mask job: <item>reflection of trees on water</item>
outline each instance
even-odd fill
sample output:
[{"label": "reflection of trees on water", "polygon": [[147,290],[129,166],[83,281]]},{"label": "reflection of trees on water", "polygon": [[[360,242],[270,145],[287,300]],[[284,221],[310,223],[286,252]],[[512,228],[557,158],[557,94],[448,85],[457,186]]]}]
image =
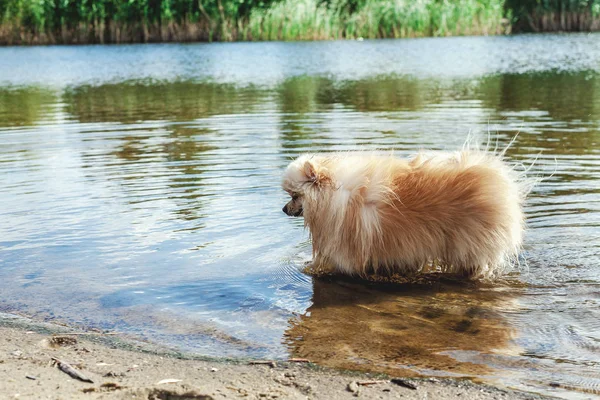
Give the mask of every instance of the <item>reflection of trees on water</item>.
[{"label": "reflection of trees on water", "polygon": [[321,77],[309,76],[301,76],[288,79],[278,86],[276,89],[278,95],[277,100],[279,111],[286,116],[289,114],[306,114],[320,111],[321,112],[331,108],[332,103],[327,96],[334,91],[333,82],[329,79]]},{"label": "reflection of trees on water", "polygon": [[329,111],[338,106],[346,109],[366,112],[377,111],[416,111],[447,100],[478,99],[483,101],[483,106],[502,112],[532,110],[546,111],[556,121],[598,121],[600,117],[600,101],[598,95],[600,80],[595,73],[577,73],[505,74],[476,79],[453,80],[417,79],[406,76],[392,76],[340,82],[325,77],[305,76],[289,78],[273,89],[257,87],[238,87],[234,85],[205,82],[159,82],[108,84],[100,86],[83,86],[69,89],[60,97],[55,92],[34,87],[11,89],[0,89],[0,126],[35,124],[51,112],[50,107],[62,101],[66,104],[66,111],[82,122],[112,122],[131,123],[139,121],[189,121],[214,115],[252,113],[272,99],[273,92],[278,111],[287,115]]},{"label": "reflection of trees on water", "polygon": [[162,195],[175,203],[173,211],[185,220],[194,220],[203,217],[201,198],[205,196],[203,188],[203,176],[207,164],[202,162],[203,154],[216,149],[215,144],[204,138],[209,134],[207,130],[182,126],[169,126],[166,130],[156,129],[155,135],[143,136],[126,136],[118,138],[119,145],[111,154],[119,160],[116,164],[112,159],[107,159],[107,163],[113,166],[122,166],[127,172],[121,176],[123,182],[138,180],[138,184],[127,183],[122,187],[126,190],[131,189],[132,202],[139,203],[138,197],[140,189],[164,186]]},{"label": "reflection of trees on water", "polygon": [[[249,112],[261,102],[254,89],[238,89],[225,85],[172,83],[153,85],[109,85],[73,89],[65,95],[69,112],[81,122],[100,123],[117,122],[123,125],[108,125],[92,126],[91,131],[106,131],[105,137],[101,138],[113,148],[108,158],[90,158],[91,166],[96,166],[99,159],[112,169],[112,179],[117,178],[132,204],[155,201],[168,200],[175,204],[170,211],[187,220],[195,220],[202,217],[202,198],[206,196],[203,180],[204,172],[209,165],[203,158],[212,151],[218,148],[217,133],[198,125],[197,120],[220,114]],[[156,196],[145,196],[148,191],[156,191]]]},{"label": "reflection of trees on water", "polygon": [[[327,124],[327,115],[348,111],[357,111],[368,113],[376,118],[408,120],[413,117],[422,127],[423,138],[427,136],[428,110],[435,110],[441,105],[451,114],[453,102],[457,108],[472,107],[481,111],[483,117],[475,122],[483,127],[482,131],[499,129],[506,136],[500,145],[506,145],[510,137],[523,130],[536,135],[521,135],[509,151],[512,156],[523,152],[526,157],[541,150],[551,150],[553,154],[571,154],[580,155],[593,150],[598,139],[597,126],[600,119],[599,77],[588,73],[564,74],[542,73],[538,74],[507,74],[469,80],[447,80],[426,79],[420,80],[404,76],[375,78],[357,81],[336,82],[326,78],[314,77],[302,77],[290,79],[279,86],[277,99],[282,121],[281,135],[283,148],[291,152],[313,146],[310,141],[325,139],[334,139]],[[401,139],[403,133],[393,129],[386,133]],[[459,102],[474,100],[480,102],[464,105]],[[536,133],[544,133],[542,140]],[[353,134],[349,125],[348,136]],[[384,112],[378,118],[377,112]],[[460,133],[464,139],[466,132]]]},{"label": "reflection of trees on water", "polygon": [[12,89],[0,88],[0,127],[25,126],[30,126],[52,118],[53,107],[58,101],[58,95],[53,91],[34,87],[32,88],[24,88]]},{"label": "reflection of trees on water", "polygon": [[[600,80],[597,76],[584,72],[556,74],[545,73],[535,74],[507,74],[483,79],[481,96],[485,106],[495,110],[495,115],[491,117],[501,123],[510,123],[509,135],[524,131],[534,133],[533,135],[519,135],[514,145],[508,150],[508,154],[529,156],[533,153],[546,152],[556,155],[581,155],[594,151],[600,138],[597,130],[600,119]],[[542,132],[544,137],[538,136]]]},{"label": "reflection of trees on water", "polygon": [[435,370],[462,375],[481,375],[489,372],[489,367],[485,365],[459,361],[445,351],[461,351],[483,353],[507,350],[512,334],[511,327],[499,311],[510,309],[513,296],[508,294],[464,286],[438,283],[424,287],[397,286],[385,287],[346,281],[314,279],[313,304],[302,317],[293,320],[286,334],[286,340],[292,354],[331,367],[374,371],[400,375],[413,375],[420,371]]},{"label": "reflection of trees on water", "polygon": [[[370,113],[393,111],[415,111],[433,102],[439,102],[444,95],[453,96],[444,92],[449,91],[437,82],[427,82],[405,77],[375,78],[357,81],[339,82],[323,77],[302,76],[286,80],[277,89],[277,105],[280,112],[282,147],[287,152],[298,153],[309,148],[322,146],[323,141],[331,142],[335,140],[331,133],[332,116],[337,117],[335,122],[339,123],[344,117],[343,113],[355,111]],[[348,125],[346,129],[349,138],[353,135],[352,126]]]},{"label": "reflection of trees on water", "polygon": [[184,127],[174,127],[168,138],[172,140],[164,146],[164,150],[167,155],[167,167],[178,172],[172,176],[168,185],[171,191],[176,193],[184,190],[172,199],[178,204],[175,212],[186,220],[194,220],[204,216],[199,207],[202,203],[199,198],[206,196],[202,189],[203,185],[203,174],[207,164],[202,165],[201,161],[202,155],[218,148],[214,144],[206,143],[198,140],[202,135],[208,132]]},{"label": "reflection of trees on water", "polygon": [[[71,88],[61,94],[37,88],[0,89],[0,126],[32,125],[57,118],[72,118],[87,125],[82,126],[81,138],[105,141],[120,164],[138,168],[137,173],[127,174],[128,170],[116,171],[123,180],[157,179],[175,192],[182,191],[173,198],[189,202],[202,196],[201,184],[203,168],[198,160],[218,147],[227,146],[227,141],[214,140],[219,135],[220,125],[211,121],[209,132],[206,123],[210,118],[221,115],[238,115],[276,111],[282,153],[288,156],[310,149],[327,150],[345,138],[366,144],[385,135],[389,144],[406,139],[405,129],[409,129],[413,141],[428,140],[431,110],[441,110],[445,113],[459,113],[452,107],[471,107],[482,115],[468,117],[483,127],[489,120],[492,131],[499,125],[506,139],[519,131],[521,123],[544,136],[521,134],[509,151],[509,155],[527,157],[542,150],[549,150],[554,154],[582,155],[593,150],[598,139],[597,122],[600,118],[600,104],[597,98],[599,78],[586,73],[562,74],[541,74],[508,74],[468,80],[416,79],[404,76],[391,76],[341,82],[323,76],[301,76],[288,79],[275,87],[245,87],[207,82],[156,82],[112,84]],[[353,130],[352,123],[359,123],[364,135],[359,138]],[[362,113],[358,120],[355,115],[346,116],[342,113],[356,111]],[[87,161],[93,164],[103,159],[93,158]],[[177,173],[161,173],[164,167]],[[468,133],[448,132],[463,137]],[[371,127],[370,121],[379,123],[377,127]],[[466,106],[455,102],[470,101]]]},{"label": "reflection of trees on water", "polygon": [[282,140],[282,147],[286,150],[293,152],[299,148],[303,149],[315,145],[314,140],[318,138],[326,138],[326,133],[321,129],[315,129],[323,124],[316,115],[308,115],[331,108],[329,103],[323,101],[325,94],[332,89],[332,82],[325,78],[306,76],[287,79],[277,89],[277,105],[279,113],[280,123],[279,129]]},{"label": "reflection of trees on water", "polygon": [[266,93],[253,87],[239,88],[233,85],[186,82],[154,83],[144,84],[136,83],[110,84],[99,86],[87,86],[75,88],[67,91],[64,96],[64,100],[67,104],[67,112],[73,115],[81,122],[109,122],[132,123],[142,121],[157,121],[188,122],[213,115],[250,113],[265,100]]},{"label": "reflection of trees on water", "polygon": [[375,111],[401,111],[418,110],[429,104],[439,102],[444,95],[444,90],[439,81],[429,81],[419,80],[408,77],[381,77],[383,78],[349,82],[340,84],[331,100],[346,105],[358,111],[370,112]]},{"label": "reflection of trees on water", "polygon": [[598,96],[600,88],[600,80],[597,74],[583,72],[579,73],[543,73],[521,74],[506,74],[482,79],[482,99],[485,105],[500,112],[512,111],[519,112],[530,110],[546,111],[551,118],[556,121],[570,121],[574,120],[589,121],[598,121],[600,117],[600,100]]}]

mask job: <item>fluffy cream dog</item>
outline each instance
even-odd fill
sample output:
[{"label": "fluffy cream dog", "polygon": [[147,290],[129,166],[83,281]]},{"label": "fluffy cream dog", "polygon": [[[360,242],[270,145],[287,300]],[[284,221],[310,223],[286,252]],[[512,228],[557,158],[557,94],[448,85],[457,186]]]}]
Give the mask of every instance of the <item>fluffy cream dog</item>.
[{"label": "fluffy cream dog", "polygon": [[520,186],[518,174],[502,160],[502,156],[476,150],[466,150],[454,153],[422,153],[409,160],[402,160],[390,155],[370,153],[309,154],[301,156],[290,164],[284,173],[282,187],[293,197],[282,210],[289,216],[303,216],[312,238],[314,267],[335,268],[339,272],[355,275],[399,273],[405,275],[415,274],[432,265],[444,272],[461,274],[472,279],[493,277],[500,273],[516,259],[521,246],[524,227],[523,202],[525,193]]}]

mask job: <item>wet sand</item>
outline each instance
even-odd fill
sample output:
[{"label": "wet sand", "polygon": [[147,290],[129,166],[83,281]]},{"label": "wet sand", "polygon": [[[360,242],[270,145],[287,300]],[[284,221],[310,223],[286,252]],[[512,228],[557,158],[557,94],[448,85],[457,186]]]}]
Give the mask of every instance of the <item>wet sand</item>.
[{"label": "wet sand", "polygon": [[[348,399],[357,397],[367,399],[448,399],[452,398],[481,399],[541,399],[545,397],[475,383],[465,380],[421,378],[404,379],[400,381],[417,387],[413,389],[392,382],[387,375],[356,373],[319,367],[311,363],[283,362],[277,361],[271,364],[253,364],[248,360],[231,360],[197,359],[149,344],[99,332],[80,334],[68,327],[33,322],[28,319],[5,314],[0,316],[0,399],[219,399],[223,398],[276,399]],[[68,363],[94,383],[77,380],[59,369],[52,358]]]}]

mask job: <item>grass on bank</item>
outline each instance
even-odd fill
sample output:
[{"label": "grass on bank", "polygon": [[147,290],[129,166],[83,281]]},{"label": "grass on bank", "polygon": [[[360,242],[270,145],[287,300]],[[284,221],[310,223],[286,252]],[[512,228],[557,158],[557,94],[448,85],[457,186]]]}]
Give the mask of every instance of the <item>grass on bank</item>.
[{"label": "grass on bank", "polygon": [[600,31],[600,0],[506,0],[506,7],[512,11],[515,17],[512,23],[516,31],[549,32],[583,32]]},{"label": "grass on bank", "polygon": [[455,1],[441,0],[397,0],[387,1],[365,0],[352,10],[343,2],[324,3],[317,0],[285,0],[274,4],[270,8],[253,10],[250,14],[246,38],[257,40],[293,40],[355,38],[391,38],[477,34],[496,34],[505,32],[507,28],[503,13],[503,0],[461,0]]},{"label": "grass on bank", "polygon": [[495,34],[505,32],[507,25],[504,16],[504,0],[393,0],[389,1],[371,0],[132,0],[125,1],[109,0],[0,0],[0,43],[8,44],[29,43],[111,43],[134,42],[264,40],[303,40],[353,38],[388,38],[474,34]]},{"label": "grass on bank", "polygon": [[0,44],[71,43],[108,43],[141,42],[265,40],[310,40],[352,38],[391,38],[433,36],[495,34],[510,32],[511,27],[520,30],[545,31],[600,30],[600,0],[326,0],[0,0]]}]

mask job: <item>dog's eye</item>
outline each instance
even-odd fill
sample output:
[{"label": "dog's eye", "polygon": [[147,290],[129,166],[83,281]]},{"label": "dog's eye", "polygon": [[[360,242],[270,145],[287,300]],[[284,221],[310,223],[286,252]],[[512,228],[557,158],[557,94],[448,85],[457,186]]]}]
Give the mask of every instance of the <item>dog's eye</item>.
[{"label": "dog's eye", "polygon": [[292,200],[297,200],[299,198],[299,194],[297,193],[293,193],[291,194]]}]

